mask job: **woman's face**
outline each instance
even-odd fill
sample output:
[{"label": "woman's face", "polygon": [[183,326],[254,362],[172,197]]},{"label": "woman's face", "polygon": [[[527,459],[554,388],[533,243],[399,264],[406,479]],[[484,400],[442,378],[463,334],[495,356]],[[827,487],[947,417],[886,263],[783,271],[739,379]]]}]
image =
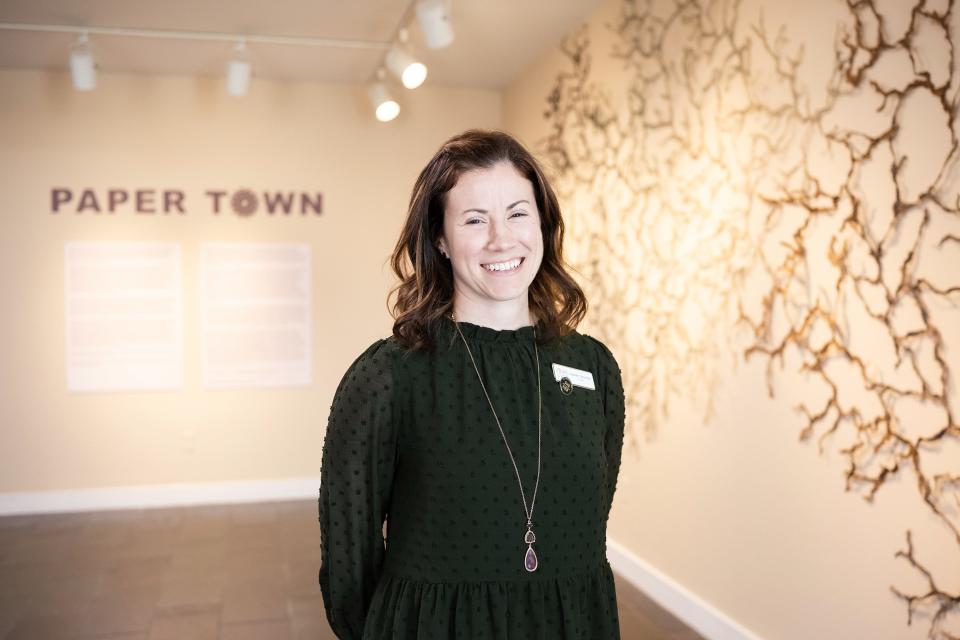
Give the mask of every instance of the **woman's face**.
[{"label": "woman's face", "polygon": [[442,236],[439,241],[440,248],[447,253],[452,265],[456,295],[480,305],[517,300],[527,301],[528,289],[537,273],[543,257],[543,241],[538,210],[531,182],[519,173],[511,163],[504,161],[487,168],[476,169],[463,173],[455,185],[446,195]]}]

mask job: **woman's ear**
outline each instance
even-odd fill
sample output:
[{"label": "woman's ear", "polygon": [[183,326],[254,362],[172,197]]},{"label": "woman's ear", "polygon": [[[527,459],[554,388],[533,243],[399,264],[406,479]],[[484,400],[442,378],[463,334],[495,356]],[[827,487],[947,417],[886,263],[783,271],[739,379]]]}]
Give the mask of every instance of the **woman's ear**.
[{"label": "woman's ear", "polygon": [[443,239],[440,239],[437,244],[438,249],[444,256],[445,257],[449,259],[449,256],[446,250],[445,245]]}]

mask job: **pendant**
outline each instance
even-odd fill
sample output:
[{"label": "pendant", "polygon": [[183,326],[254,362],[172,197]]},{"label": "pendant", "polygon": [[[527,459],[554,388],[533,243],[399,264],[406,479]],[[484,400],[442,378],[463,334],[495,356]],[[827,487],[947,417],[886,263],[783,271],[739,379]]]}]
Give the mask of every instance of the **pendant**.
[{"label": "pendant", "polygon": [[528,530],[525,535],[524,542],[528,544],[528,548],[525,555],[524,563],[525,569],[529,572],[535,571],[538,567],[538,559],[536,554],[532,547],[532,543],[536,542],[536,537],[534,533],[531,529],[531,525],[528,524]]}]

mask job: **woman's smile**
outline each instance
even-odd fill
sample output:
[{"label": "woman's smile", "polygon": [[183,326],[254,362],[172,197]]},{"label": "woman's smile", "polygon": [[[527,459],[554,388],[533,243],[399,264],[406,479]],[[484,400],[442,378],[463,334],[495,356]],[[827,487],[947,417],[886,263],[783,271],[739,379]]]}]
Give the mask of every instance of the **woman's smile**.
[{"label": "woman's smile", "polygon": [[510,275],[519,271],[524,259],[525,258],[522,257],[500,262],[481,264],[484,269],[494,275]]}]

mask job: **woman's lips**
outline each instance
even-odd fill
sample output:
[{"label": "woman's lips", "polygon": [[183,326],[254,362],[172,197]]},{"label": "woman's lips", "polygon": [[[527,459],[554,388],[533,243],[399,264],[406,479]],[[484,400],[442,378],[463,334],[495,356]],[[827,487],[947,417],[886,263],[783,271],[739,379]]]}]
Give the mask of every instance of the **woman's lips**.
[{"label": "woman's lips", "polygon": [[[481,267],[485,269],[484,270],[493,275],[509,275],[515,273],[519,271],[526,258],[520,256],[518,265],[512,269],[496,270],[489,269],[481,263]],[[511,262],[512,260],[493,263],[487,263],[490,264],[501,264],[504,262]],[[512,259],[516,260],[517,258]]]}]

